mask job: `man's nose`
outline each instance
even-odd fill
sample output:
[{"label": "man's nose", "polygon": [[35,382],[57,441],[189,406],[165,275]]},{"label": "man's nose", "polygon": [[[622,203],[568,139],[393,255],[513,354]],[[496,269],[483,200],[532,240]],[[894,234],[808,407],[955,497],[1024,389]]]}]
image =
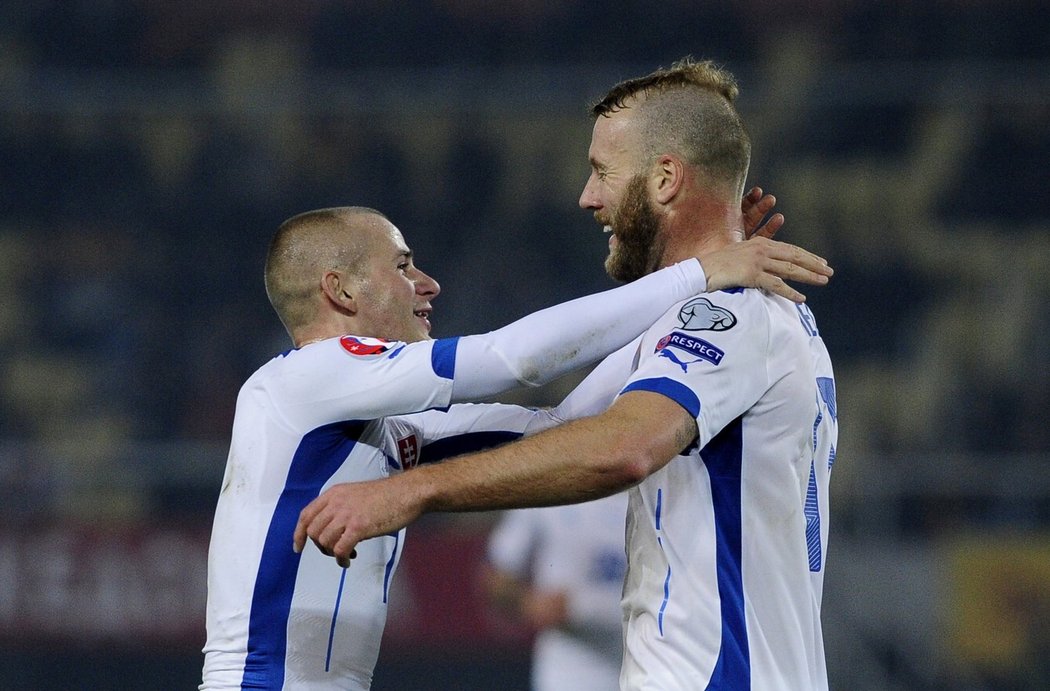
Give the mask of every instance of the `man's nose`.
[{"label": "man's nose", "polygon": [[435,297],[440,293],[441,288],[438,282],[427,274],[418,270],[419,276],[415,282],[416,293],[428,297]]}]

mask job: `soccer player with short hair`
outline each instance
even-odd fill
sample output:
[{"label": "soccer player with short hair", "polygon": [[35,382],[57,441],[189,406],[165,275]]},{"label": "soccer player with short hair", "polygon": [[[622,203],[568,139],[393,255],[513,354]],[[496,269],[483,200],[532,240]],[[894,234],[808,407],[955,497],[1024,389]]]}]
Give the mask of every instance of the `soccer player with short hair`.
[{"label": "soccer player with short hair", "polygon": [[271,242],[265,273],[267,294],[296,346],[263,365],[243,384],[238,396],[229,455],[216,510],[209,554],[207,638],[201,689],[369,689],[385,620],[389,586],[401,552],[405,532],[395,528],[358,545],[353,569],[343,569],[316,550],[294,553],[288,540],[302,508],[325,488],[337,483],[383,478],[415,463],[417,451],[385,417],[449,406],[452,402],[480,399],[520,385],[537,385],[595,360],[628,341],[672,303],[705,288],[774,278],[759,267],[782,257],[797,263],[785,275],[805,280],[809,266],[819,273],[820,261],[796,248],[769,241],[753,243],[745,253],[715,253],[705,260],[709,276],[693,258],[629,285],[543,310],[488,334],[430,340],[430,315],[440,286],[418,268],[399,230],[382,213],[354,206],[306,212],[283,223]]},{"label": "soccer player with short hair", "polygon": [[[820,611],[828,534],[828,494],[838,426],[833,370],[811,310],[760,290],[738,289],[691,297],[676,304],[628,348],[602,363],[580,386],[576,410],[612,400],[608,409],[507,445],[379,481],[333,486],[304,509],[293,537],[298,550],[310,540],[344,564],[359,541],[407,524],[424,512],[497,509],[579,502],[630,488],[627,528],[628,569],[623,596],[625,655],[619,683],[624,690],[694,691],[706,688],[801,691],[827,689]],[[711,63],[685,60],[670,68],[619,84],[596,106],[590,153],[592,171],[579,201],[611,235],[608,271],[628,281],[690,254],[739,245],[743,237],[739,201],[750,159],[750,140],[733,104],[738,88],[732,76]]]}]

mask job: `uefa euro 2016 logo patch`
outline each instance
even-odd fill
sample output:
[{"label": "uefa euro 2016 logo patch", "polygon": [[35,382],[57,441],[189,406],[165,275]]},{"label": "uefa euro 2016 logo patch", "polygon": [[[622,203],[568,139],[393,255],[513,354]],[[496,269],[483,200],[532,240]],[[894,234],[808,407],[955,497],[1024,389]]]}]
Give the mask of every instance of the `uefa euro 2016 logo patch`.
[{"label": "uefa euro 2016 logo patch", "polygon": [[689,331],[709,330],[714,331],[724,331],[733,327],[737,322],[735,315],[727,309],[714,305],[706,298],[700,297],[689,301],[681,309],[678,316],[682,328]]},{"label": "uefa euro 2016 logo patch", "polygon": [[392,346],[389,342],[382,339],[367,337],[360,337],[347,335],[340,338],[340,344],[349,354],[358,356],[375,355],[386,352]]},{"label": "uefa euro 2016 logo patch", "polygon": [[[705,340],[675,331],[660,339],[654,351],[661,357],[667,358],[682,368],[684,372],[688,372],[688,366],[704,360],[718,366],[724,356],[724,351]],[[692,360],[684,360],[675,353],[672,348],[694,355],[698,359]]]}]

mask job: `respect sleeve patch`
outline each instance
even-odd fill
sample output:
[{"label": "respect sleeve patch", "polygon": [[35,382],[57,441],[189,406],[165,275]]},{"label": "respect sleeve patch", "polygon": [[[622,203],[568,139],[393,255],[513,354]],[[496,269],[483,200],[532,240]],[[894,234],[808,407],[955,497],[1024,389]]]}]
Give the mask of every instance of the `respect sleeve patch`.
[{"label": "respect sleeve patch", "polygon": [[[682,367],[684,371],[688,371],[688,366],[701,361],[706,361],[714,365],[719,365],[725,352],[706,340],[677,331],[675,331],[660,339],[656,346],[654,352],[669,359]],[[686,361],[676,355],[672,349],[695,356],[697,360]]]}]

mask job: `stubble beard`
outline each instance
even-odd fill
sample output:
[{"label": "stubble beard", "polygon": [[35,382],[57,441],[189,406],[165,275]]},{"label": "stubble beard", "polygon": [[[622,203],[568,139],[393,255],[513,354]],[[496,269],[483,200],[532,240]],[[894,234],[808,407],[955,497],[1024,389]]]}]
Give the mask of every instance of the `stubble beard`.
[{"label": "stubble beard", "polygon": [[630,282],[648,274],[659,268],[665,242],[660,233],[660,220],[647,195],[645,175],[640,174],[633,177],[626,185],[622,199],[609,224],[616,236],[616,247],[611,250],[605,262],[605,268],[608,275],[616,281]]}]

